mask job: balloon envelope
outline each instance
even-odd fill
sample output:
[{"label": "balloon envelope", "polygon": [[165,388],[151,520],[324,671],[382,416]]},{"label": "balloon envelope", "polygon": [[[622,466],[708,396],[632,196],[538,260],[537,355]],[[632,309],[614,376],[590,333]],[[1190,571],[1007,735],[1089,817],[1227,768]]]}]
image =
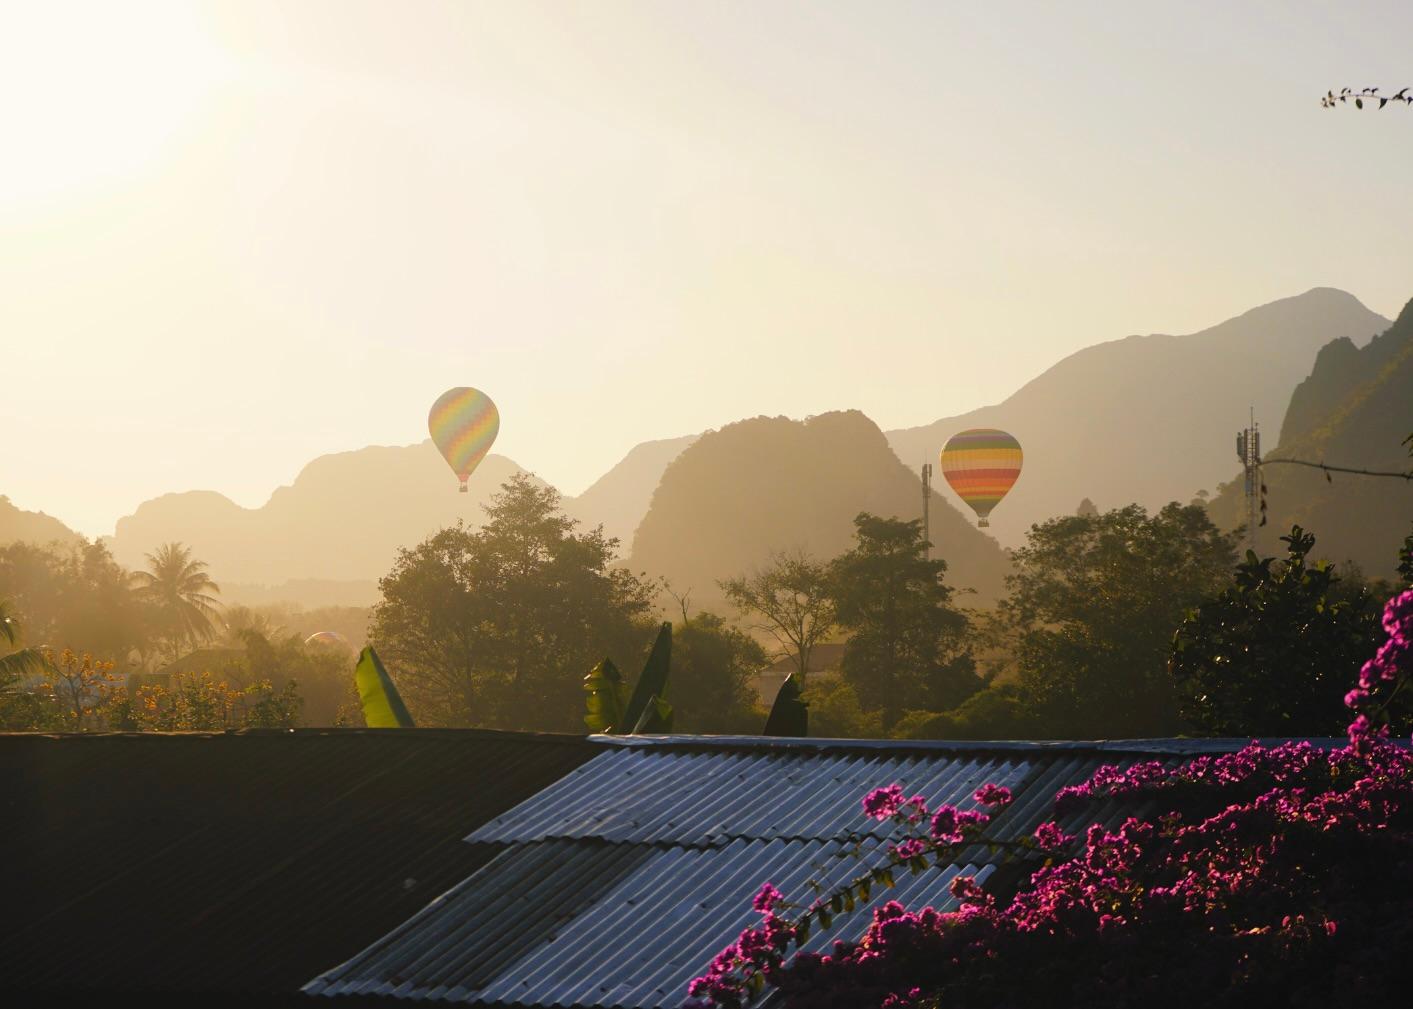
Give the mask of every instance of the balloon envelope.
[{"label": "balloon envelope", "polygon": [[468,478],[491,448],[499,430],[499,415],[496,406],[485,393],[471,387],[456,387],[442,394],[433,405],[429,414],[428,425],[433,441],[459,479],[464,493]]},{"label": "balloon envelope", "polygon": [[303,641],[305,645],[326,645],[347,647],[348,643],[346,638],[340,633],[333,631],[320,631],[311,635]]},{"label": "balloon envelope", "polygon": [[955,492],[979,517],[979,526],[989,526],[988,516],[1016,482],[1021,471],[1023,458],[1020,443],[1007,432],[996,429],[970,429],[952,436],[940,452],[940,464],[944,477]]}]

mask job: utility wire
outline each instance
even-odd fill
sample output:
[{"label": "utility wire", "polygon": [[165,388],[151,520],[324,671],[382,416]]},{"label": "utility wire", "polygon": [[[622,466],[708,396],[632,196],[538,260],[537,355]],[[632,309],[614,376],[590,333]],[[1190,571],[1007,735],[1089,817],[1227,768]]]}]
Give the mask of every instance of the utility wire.
[{"label": "utility wire", "polygon": [[1336,472],[1383,477],[1393,477],[1413,481],[1413,471],[1378,471],[1345,467],[1294,459],[1265,459],[1258,462],[1259,467],[1277,464],[1290,464],[1316,468],[1326,472],[1327,476],[1331,472]]}]

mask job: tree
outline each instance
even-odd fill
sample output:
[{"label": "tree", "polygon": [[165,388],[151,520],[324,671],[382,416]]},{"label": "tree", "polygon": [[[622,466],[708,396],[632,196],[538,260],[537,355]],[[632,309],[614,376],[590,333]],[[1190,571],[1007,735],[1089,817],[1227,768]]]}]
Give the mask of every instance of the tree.
[{"label": "tree", "polygon": [[109,656],[120,662],[146,650],[153,623],[152,609],[133,589],[128,573],[116,563],[101,542],[68,547],[13,543],[0,548],[0,596],[8,597],[23,619],[28,639],[36,645]]},{"label": "tree", "polygon": [[1330,564],[1307,562],[1316,539],[1297,525],[1281,541],[1289,545],[1286,559],[1259,558],[1250,550],[1236,569],[1234,582],[1190,612],[1174,636],[1168,667],[1176,683],[1183,719],[1207,734],[1227,736],[1297,736],[1341,734],[1349,719],[1340,702],[1362,663],[1373,655],[1382,636],[1379,620],[1380,603],[1362,584],[1344,585]]},{"label": "tree", "polygon": [[834,629],[835,607],[829,565],[813,560],[804,551],[774,553],[767,565],[751,574],[719,583],[729,601],[744,613],[754,613],[761,619],[752,629],[769,633],[780,646],[782,656],[790,656],[795,664],[798,684],[805,689],[810,656],[812,649]]},{"label": "tree", "polygon": [[642,651],[652,632],[650,587],[629,571],[611,566],[617,543],[598,528],[581,534],[561,511],[559,493],[517,473],[486,506],[488,521],[480,531],[460,525],[439,531],[415,547],[400,551],[389,574],[380,581],[382,599],[373,611],[371,637],[419,725],[466,725],[582,732],[583,675],[607,655],[623,668],[640,669]]},{"label": "tree", "polygon": [[855,519],[856,547],[833,562],[831,571],[838,624],[849,633],[840,669],[866,707],[881,710],[884,729],[891,728],[906,709],[946,710],[956,706],[981,687],[967,643],[968,619],[951,604],[954,589],[945,584],[946,561],[929,559],[920,521],[884,518],[861,512]]},{"label": "tree", "polygon": [[193,557],[190,549],[179,543],[166,543],[147,556],[148,570],[134,573],[133,579],[143,597],[155,606],[161,634],[165,641],[170,658],[175,660],[183,649],[188,649],[214,635],[213,619],[219,614],[219,602],[213,596],[221,591],[206,571],[207,564]]},{"label": "tree", "polygon": [[801,695],[808,709],[808,729],[811,736],[822,738],[851,738],[860,739],[881,738],[885,736],[881,722],[881,713],[876,709],[867,709],[862,705],[854,688],[841,674],[826,674],[815,678]]},{"label": "tree", "polygon": [[304,725],[329,726],[339,724],[340,718],[350,716],[358,709],[358,697],[353,678],[354,656],[347,648],[321,644],[305,645],[298,634],[282,634],[275,628],[267,634],[256,628],[262,625],[261,620],[248,621],[248,610],[243,627],[231,640],[243,647],[243,654],[232,673],[239,687],[246,690],[264,683],[279,691],[296,690],[302,706],[301,717]]},{"label": "tree", "polygon": [[56,658],[46,655],[45,670],[45,688],[62,712],[66,728],[71,731],[82,731],[86,725],[101,720],[102,710],[114,688],[113,662],[98,660],[88,653],[80,655],[66,649]]},{"label": "tree", "polygon": [[939,713],[920,711],[909,712],[893,728],[891,734],[894,738],[972,740],[1030,739],[1043,732],[1035,725],[1016,683],[991,684],[972,695],[954,709]]},{"label": "tree", "polygon": [[1032,527],[1025,545],[1014,552],[1015,573],[1008,578],[1009,597],[1001,605],[1017,634],[1016,657],[1023,702],[1046,735],[1069,738],[1172,735],[1181,725],[1167,662],[1171,636],[1189,609],[1219,590],[1235,560],[1235,535],[1219,531],[1200,507],[1171,503],[1152,517],[1138,504],[1092,516],[1060,517]]},{"label": "tree", "polygon": [[[9,654],[0,657],[0,689],[4,689],[21,677],[40,674],[44,671],[45,662],[41,653],[34,649],[17,649]],[[18,620],[12,615],[9,601],[0,599],[0,642],[10,648],[15,648],[20,642],[20,626]]]},{"label": "tree", "polygon": [[679,731],[707,734],[756,733],[762,718],[755,705],[755,692],[750,679],[768,663],[766,652],[759,643],[714,613],[701,612],[675,626],[671,695]]}]

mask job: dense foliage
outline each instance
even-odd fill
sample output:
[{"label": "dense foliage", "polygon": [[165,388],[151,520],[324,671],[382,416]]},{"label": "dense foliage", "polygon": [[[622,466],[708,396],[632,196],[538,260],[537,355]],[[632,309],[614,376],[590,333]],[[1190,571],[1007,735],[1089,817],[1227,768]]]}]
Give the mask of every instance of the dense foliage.
[{"label": "dense foliage", "polygon": [[799,683],[808,684],[811,655],[815,646],[829,637],[835,628],[837,603],[828,563],[818,560],[802,550],[774,553],[767,564],[751,573],[721,582],[720,587],[728,600],[744,615],[754,620],[751,629],[769,636],[780,648],[782,655],[791,659]]},{"label": "dense foliage", "polygon": [[[153,554],[148,571],[131,574],[116,564],[102,544],[39,546],[16,542],[0,548],[0,646],[13,651],[0,656],[0,729],[56,731],[200,729],[340,724],[358,720],[349,671],[351,655],[345,648],[304,645],[304,634],[283,628],[270,614],[238,606],[218,611],[213,594],[217,590],[201,563],[179,544],[168,544]],[[194,650],[211,642],[223,646],[213,651]]]},{"label": "dense foliage", "polygon": [[1217,736],[1324,736],[1340,734],[1344,725],[1339,704],[1355,671],[1377,648],[1380,638],[1378,601],[1361,581],[1342,582],[1328,562],[1314,563],[1308,559],[1316,539],[1297,526],[1283,540],[1289,547],[1285,559],[1259,558],[1251,551],[1237,568],[1234,583],[1190,613],[1175,634],[1168,666],[1180,692],[1180,711],[1185,721],[1201,731]]},{"label": "dense foliage", "polygon": [[63,732],[104,731],[218,731],[247,728],[291,728],[304,724],[304,701],[294,680],[286,680],[278,687],[268,679],[235,682],[207,671],[174,674],[144,683],[132,677],[126,684],[114,672],[114,663],[66,650],[56,654],[44,649],[41,669],[24,689],[16,689],[15,682],[0,682],[0,730]]},{"label": "dense foliage", "polygon": [[122,663],[131,654],[141,658],[161,650],[157,632],[158,616],[154,606],[133,588],[128,572],[116,563],[102,543],[71,547],[58,545],[40,546],[19,542],[0,547],[0,598],[7,599],[22,626],[26,644],[107,656]]},{"label": "dense foliage", "polygon": [[1235,559],[1233,535],[1218,531],[1201,507],[1172,503],[1151,517],[1137,504],[1100,514],[1060,517],[1031,528],[1026,545],[1014,552],[1016,571],[1007,582],[1011,593],[1002,608],[1014,623],[1016,660],[1023,702],[1050,737],[1170,736],[1180,731],[1175,692],[1166,668],[1171,636],[1187,611],[1223,585]]},{"label": "dense foliage", "polygon": [[946,561],[929,558],[920,522],[883,518],[864,513],[855,518],[856,546],[833,562],[831,574],[837,624],[849,635],[840,670],[863,704],[880,712],[884,728],[891,728],[906,709],[943,710],[955,707],[981,687],[967,643],[969,624],[966,615],[953,606],[953,589],[945,583]]},{"label": "dense foliage", "polygon": [[686,618],[674,628],[670,695],[676,718],[674,726],[678,732],[717,734],[756,733],[760,731],[765,716],[758,708],[752,678],[767,662],[766,652],[759,643],[714,613],[702,612]]},{"label": "dense foliage", "polygon": [[380,583],[383,598],[374,610],[371,635],[419,725],[463,725],[570,731],[582,728],[584,674],[608,654],[621,668],[635,669],[652,633],[650,587],[626,570],[612,566],[616,543],[596,529],[581,534],[560,510],[558,493],[520,474],[509,480],[487,508],[488,520],[479,531],[460,526],[441,530],[414,547],[400,551],[391,572]]},{"label": "dense foliage", "polygon": [[[863,799],[864,816],[895,822],[911,834],[894,845],[889,863],[867,869],[843,890],[820,897],[792,917],[783,895],[766,882],[753,903],[763,922],[743,932],[690,987],[696,1003],[736,1009],[771,984],[791,1007],[1084,1005],[1089,1006],[1348,1006],[1389,1003],[1406,991],[1406,954],[1413,944],[1413,754],[1386,741],[1388,704],[1413,678],[1413,590],[1391,599],[1383,613],[1384,642],[1345,703],[1355,710],[1349,745],[1323,752],[1304,741],[1198,758],[1174,767],[1157,760],[1101,768],[1081,785],[1064,788],[1055,796],[1054,815],[1025,837],[996,840],[986,835],[994,813],[1011,805],[1010,791],[990,784],[976,791],[972,808],[928,807],[924,796],[907,797],[899,785],[877,788]],[[895,901],[880,906],[858,942],[837,942],[829,954],[793,953],[814,929],[892,882],[892,871],[899,866],[951,872],[952,909],[907,910]],[[982,841],[1023,858],[1047,858],[1014,893],[994,892],[949,868],[963,849]],[[1118,801],[1133,814],[1114,827],[1084,819],[1093,803]]]}]

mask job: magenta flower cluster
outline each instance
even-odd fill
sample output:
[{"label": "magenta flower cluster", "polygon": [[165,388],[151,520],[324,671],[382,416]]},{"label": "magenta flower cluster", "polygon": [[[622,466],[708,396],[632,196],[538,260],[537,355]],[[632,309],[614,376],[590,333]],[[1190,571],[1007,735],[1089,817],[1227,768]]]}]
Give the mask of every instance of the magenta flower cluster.
[{"label": "magenta flower cluster", "polygon": [[1389,600],[1382,616],[1382,624],[1387,638],[1374,657],[1364,664],[1359,673],[1358,686],[1345,695],[1345,704],[1356,713],[1348,728],[1351,745],[1362,752],[1378,740],[1387,739],[1389,734],[1388,708],[1394,696],[1404,689],[1413,678],[1413,590],[1408,590]]},{"label": "magenta flower cluster", "polygon": [[[836,942],[828,954],[796,951],[821,900],[794,922],[781,917],[782,897],[769,883],[754,900],[764,920],[717,957],[689,991],[700,1006],[739,1009],[770,984],[790,1009],[835,1009],[1049,1005],[1173,1007],[1275,1005],[1320,1008],[1390,1004],[1408,993],[1408,956],[1413,947],[1413,754],[1387,741],[1387,702],[1413,675],[1413,591],[1391,599],[1383,618],[1389,641],[1362,671],[1346,702],[1358,711],[1348,747],[1324,752],[1304,741],[1267,747],[1254,743],[1235,753],[1100,767],[1085,783],[1063,789],[1055,796],[1055,817],[1016,842],[987,839],[984,828],[1012,801],[1008,789],[988,784],[972,795],[979,809],[930,808],[923,796],[906,797],[899,784],[873,790],[862,800],[865,816],[910,827],[914,834],[891,849],[897,863],[934,856],[937,866],[947,866],[959,845],[983,841],[1018,847],[1042,865],[1010,893],[991,892],[969,875],[953,876],[949,888],[956,910],[909,910],[894,900],[879,906],[858,942]],[[1059,824],[1078,822],[1100,800],[1122,799],[1136,813],[1117,823],[1091,823],[1074,837]]]},{"label": "magenta flower cluster", "polygon": [[[689,990],[703,1004],[736,1009],[767,983],[780,990],[791,1009],[927,1005],[1026,1005],[1057,996],[1062,1004],[1188,1006],[1197,998],[1228,1004],[1355,1005],[1338,997],[1331,979],[1342,978],[1366,996],[1399,982],[1413,936],[1413,756],[1390,744],[1323,752],[1304,742],[1268,748],[1255,743],[1234,754],[1206,756],[1168,768],[1157,761],[1102,769],[1063,797],[1070,806],[1119,795],[1155,809],[1153,816],[1130,816],[1115,826],[1093,823],[1075,839],[1051,820],[1035,830],[1035,851],[1065,854],[1004,901],[964,874],[949,883],[958,909],[909,911],[894,901],[879,907],[858,943],[836,943],[831,953],[793,955],[797,925],[777,915],[774,887],[755,900],[765,919],[719,956]],[[946,847],[933,838],[928,851]]]},{"label": "magenta flower cluster", "polygon": [[[862,799],[863,815],[878,821],[893,820],[904,825],[915,825],[929,820],[929,839],[935,844],[957,844],[975,835],[990,822],[993,814],[974,809],[961,809],[948,803],[930,811],[926,797],[919,795],[904,798],[902,786],[897,783],[872,790]],[[1010,804],[1013,795],[1007,787],[988,783],[974,793],[973,801],[997,811]],[[928,850],[928,841],[920,838],[909,838],[893,846],[893,853],[905,860]]]}]

